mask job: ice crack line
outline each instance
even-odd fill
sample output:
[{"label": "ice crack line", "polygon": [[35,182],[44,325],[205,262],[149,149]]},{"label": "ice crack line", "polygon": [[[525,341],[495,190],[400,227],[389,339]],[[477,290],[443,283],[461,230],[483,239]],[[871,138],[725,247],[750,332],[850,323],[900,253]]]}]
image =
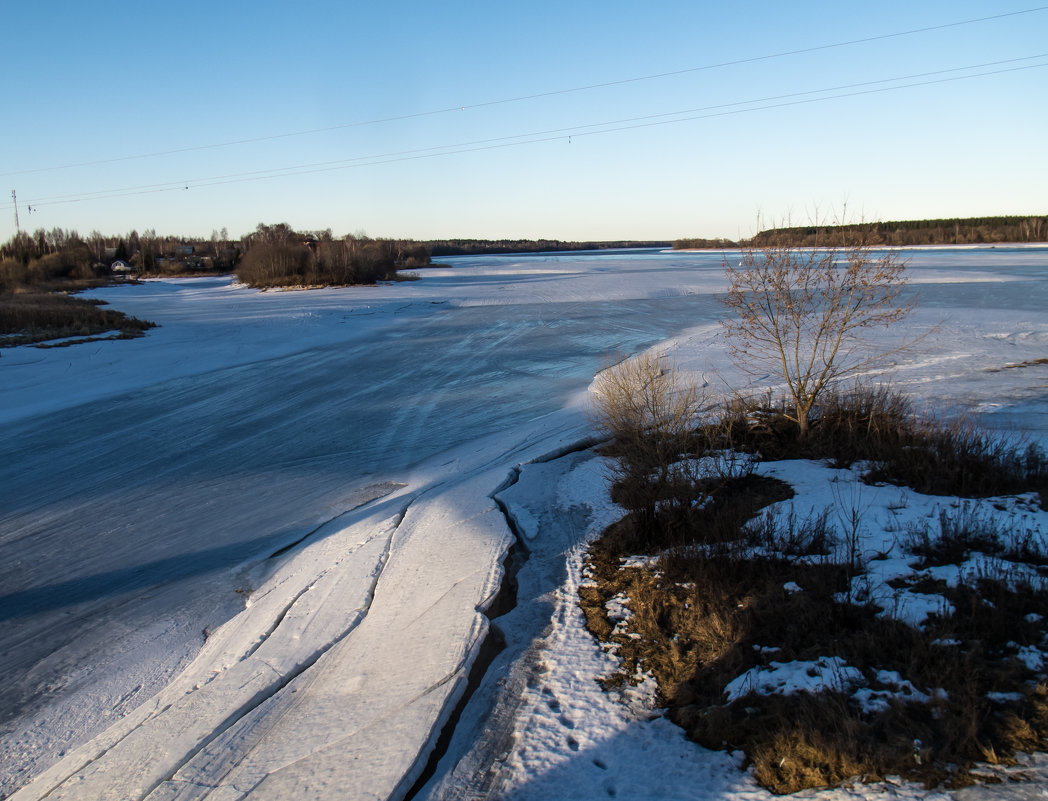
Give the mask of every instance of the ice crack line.
[{"label": "ice crack line", "polygon": [[[493,621],[513,610],[517,601],[517,574],[527,561],[529,553],[517,525],[505,505],[496,495],[516,483],[520,476],[520,466],[510,467],[505,479],[489,496],[505,520],[508,529],[514,538],[503,562],[503,577],[498,590],[481,611],[488,620],[488,632],[479,644],[463,691],[441,729],[434,746],[416,779],[405,795],[403,801],[412,801],[436,773],[440,761],[448,752],[458,723],[469,702],[482,683],[491,664],[506,646],[504,634]],[[436,685],[426,689],[427,693],[449,680],[454,674]],[[406,775],[410,776],[416,773],[414,769]]]},{"label": "ice crack line", "polygon": [[278,614],[270,625],[253,643],[249,650],[241,657],[240,661],[244,661],[250,658],[276,631],[286,618],[288,614],[300,600],[304,596],[311,590],[313,585],[311,584],[303,588],[288,602]]},{"label": "ice crack line", "polygon": [[270,554],[266,559],[272,559],[293,549],[313,536],[327,526],[348,514],[390,494],[397,489],[404,487],[404,484],[393,482],[384,482],[384,483],[368,485],[361,490],[365,497],[358,503],[321,523],[305,534],[293,541],[282,546]]},{"label": "ice crack line", "polygon": [[[406,796],[406,801],[413,799],[436,774],[439,762],[450,749],[455,728],[470,701],[482,685],[493,662],[509,644],[494,620],[515,610],[518,603],[518,575],[531,556],[521,529],[506,503],[498,496],[519,482],[524,464],[543,464],[589,449],[600,442],[596,437],[584,437],[509,469],[505,479],[490,496],[502,514],[515,540],[504,561],[504,572],[501,587],[484,611],[490,623],[489,632],[472,667],[466,690],[441,733],[438,744],[419,778]],[[492,710],[483,716],[488,720],[481,735],[483,746],[474,748],[464,756],[463,762],[446,770],[440,784],[433,788],[437,798],[465,798],[490,799],[496,791],[499,779],[494,766],[506,757],[513,739],[512,721],[523,702],[525,686],[536,671],[538,655],[531,648],[522,655],[526,667],[498,681],[502,688]]]},{"label": "ice crack line", "polygon": [[[148,783],[144,790],[135,789],[127,794],[128,799],[134,798],[142,801],[164,784],[176,781],[175,777],[202,751],[253,711],[281,692],[292,682],[314,666],[322,656],[336,646],[354,631],[369,612],[375,596],[376,588],[390,556],[394,537],[404,518],[409,504],[405,504],[392,518],[387,520],[380,553],[374,565],[370,583],[362,598],[361,610],[348,626],[286,670],[280,670],[265,660],[258,660],[258,667],[272,673],[272,680],[223,718],[172,764],[164,766],[162,775]],[[72,789],[77,776],[114,753],[116,749],[130,737],[147,725],[162,726],[164,713],[178,714],[178,701],[142,716],[131,728],[63,774],[39,799],[52,798],[63,791]],[[290,612],[316,582],[311,582],[310,586],[303,589],[280,611],[262,639],[266,640],[279,630]]]},{"label": "ice crack line", "polygon": [[[286,673],[277,684],[262,691],[228,718],[208,736],[199,743],[163,778],[154,784],[140,799],[145,799],[158,787],[167,782],[174,781],[176,775],[204,749],[258,707],[278,694],[292,682],[314,666],[322,656],[336,646],[352,633],[367,616],[374,599],[377,586],[391,553],[392,541],[407,513],[408,503],[396,516],[387,536],[383,551],[364,601],[361,613],[356,618],[353,624]],[[299,598],[310,590],[307,586],[284,611],[271,631],[275,631]]]}]

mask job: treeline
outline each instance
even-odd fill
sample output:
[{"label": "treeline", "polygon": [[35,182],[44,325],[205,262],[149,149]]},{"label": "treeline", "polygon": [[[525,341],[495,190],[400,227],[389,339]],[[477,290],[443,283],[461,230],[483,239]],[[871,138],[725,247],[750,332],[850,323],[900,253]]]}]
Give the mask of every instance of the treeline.
[{"label": "treeline", "polygon": [[42,252],[38,250],[19,247],[13,249],[6,246],[0,249],[0,293],[13,292],[31,287],[55,289],[67,284],[76,283],[85,287],[108,280],[111,271],[107,265],[99,263],[86,243],[74,236],[64,243],[59,249]]},{"label": "treeline", "polygon": [[158,236],[152,230],[111,238],[94,231],[87,237],[57,228],[50,231],[22,232],[0,246],[0,347],[63,339],[63,343],[138,336],[154,324],[99,307],[102,303],[73,297],[70,293],[133,277],[194,274],[235,271],[239,280],[254,287],[276,287],[361,284],[396,278],[398,268],[430,265],[429,250],[421,243],[353,236],[335,238],[330,231],[296,232],[285,223],[259,226],[237,243],[229,240],[225,230],[213,233],[211,239]]},{"label": "treeline", "polygon": [[860,243],[864,245],[894,247],[929,245],[961,245],[1048,242],[1048,216],[1000,216],[990,217],[878,222],[831,226],[817,225],[775,228],[762,231],[751,239],[736,243],[727,240],[681,239],[674,242],[674,247],[680,249],[721,248],[743,245],[760,247],[773,244],[797,247],[814,247]]},{"label": "treeline", "polygon": [[1024,217],[1015,216],[864,223],[839,226],[810,226],[773,229],[759,233],[753,240],[754,245],[777,243],[806,247],[857,241],[870,246],[964,245],[1043,242],[1048,241],[1048,216]]},{"label": "treeline", "polygon": [[638,248],[670,247],[672,243],[668,241],[637,241],[631,240],[598,242],[588,241],[583,242],[577,241],[509,239],[492,240],[474,239],[447,239],[443,240],[430,240],[422,243],[434,257],[469,255],[481,255],[592,250]]},{"label": "treeline", "polygon": [[285,223],[272,225],[261,224],[239,241],[230,240],[225,229],[213,232],[210,238],[166,236],[151,230],[110,237],[95,231],[84,238],[74,230],[53,229],[21,232],[0,246],[0,292],[49,291],[73,291],[109,282],[116,277],[182,275],[235,272],[241,281],[257,287],[278,286],[341,285],[373,282],[394,277],[398,268],[430,265],[429,249],[422,243],[355,236],[336,238],[330,230],[297,232]]},{"label": "treeline", "polygon": [[40,343],[60,339],[64,345],[101,339],[123,339],[141,336],[153,323],[129,317],[118,311],[105,308],[101,301],[77,298],[68,293],[106,284],[115,279],[111,266],[117,260],[109,255],[120,250],[118,244],[123,240],[125,252],[128,244],[121,238],[111,245],[99,235],[83,239],[76,232],[57,229],[29,234],[21,232],[0,247],[0,347]]},{"label": "treeline", "polygon": [[124,263],[134,272],[146,275],[175,275],[199,272],[227,272],[233,269],[240,255],[238,243],[230,241],[226,230],[213,231],[210,238],[199,237],[191,238],[157,234],[153,228],[140,233],[136,230],[124,235],[111,236],[95,231],[83,237],[77,231],[54,228],[50,230],[38,229],[32,233],[21,232],[0,246],[0,260],[13,261],[27,267],[40,260],[49,261],[61,268],[55,277],[74,278],[108,275],[116,262]]},{"label": "treeline", "polygon": [[722,249],[737,248],[740,244],[734,241],[722,238],[707,239],[703,238],[687,238],[675,240],[672,245],[676,249]]},{"label": "treeline", "polygon": [[424,245],[413,242],[353,236],[335,238],[330,231],[298,233],[284,223],[273,225],[259,224],[255,231],[241,240],[243,255],[236,267],[236,275],[239,281],[255,287],[275,287],[367,284],[394,279],[399,268],[423,267],[430,264],[430,253]]}]

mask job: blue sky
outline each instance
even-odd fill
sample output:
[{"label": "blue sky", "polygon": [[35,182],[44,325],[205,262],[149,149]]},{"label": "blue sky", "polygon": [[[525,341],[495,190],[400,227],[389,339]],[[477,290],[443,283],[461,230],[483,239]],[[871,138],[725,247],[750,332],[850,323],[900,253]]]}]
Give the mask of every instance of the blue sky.
[{"label": "blue sky", "polygon": [[0,137],[0,241],[14,234],[14,188],[22,227],[122,233],[134,229],[202,236],[225,227],[234,238],[264,222],[377,236],[596,239],[747,236],[759,218],[800,222],[833,215],[871,220],[1048,213],[1048,65],[1048,9],[1023,1],[834,3],[560,2],[198,2],[169,3],[63,2],[4,4],[3,121]]}]

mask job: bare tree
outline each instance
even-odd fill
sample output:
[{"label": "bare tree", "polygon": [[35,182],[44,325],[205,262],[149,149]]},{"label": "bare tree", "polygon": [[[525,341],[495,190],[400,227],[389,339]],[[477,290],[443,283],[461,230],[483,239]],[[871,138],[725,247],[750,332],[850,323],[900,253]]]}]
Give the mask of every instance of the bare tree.
[{"label": "bare tree", "polygon": [[752,374],[772,373],[784,379],[801,437],[806,437],[813,408],[821,392],[834,382],[869,368],[896,348],[880,349],[873,343],[870,329],[889,326],[902,320],[911,310],[914,302],[903,299],[905,265],[895,252],[875,252],[860,240],[835,247],[801,248],[791,245],[787,237],[761,238],[768,243],[744,250],[738,265],[724,265],[730,288],[723,302],[731,314],[723,322],[735,363]]}]

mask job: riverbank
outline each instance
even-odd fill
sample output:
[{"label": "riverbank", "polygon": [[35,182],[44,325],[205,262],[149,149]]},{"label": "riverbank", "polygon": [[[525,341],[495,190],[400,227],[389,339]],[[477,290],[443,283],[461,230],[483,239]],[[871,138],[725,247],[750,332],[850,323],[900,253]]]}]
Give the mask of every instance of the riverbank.
[{"label": "riverbank", "polygon": [[[551,460],[591,436],[584,409],[587,386],[612,346],[631,353],[661,341],[685,369],[718,391],[746,386],[726,361],[715,294],[724,286],[719,257],[677,254],[464,258],[409,285],[266,294],[230,286],[226,279],[177,279],[101,290],[131,312],[161,323],[147,338],[52,351],[10,348],[2,360],[0,478],[9,490],[0,509],[0,562],[6,603],[0,627],[5,792],[26,783],[23,799],[54,789],[53,797],[155,797],[233,789],[285,798],[406,793],[425,767],[465,688],[488,625],[477,611],[495,600],[514,529],[528,531],[525,506],[544,518],[530,470],[570,468],[557,519],[572,541],[521,536],[532,555],[516,576],[523,589],[530,569],[541,574],[530,618],[540,633],[513,646],[519,655],[542,651],[566,670],[558,687],[528,669],[519,678],[549,727],[526,747],[536,760],[505,763],[539,792],[542,776],[604,777],[610,763],[584,739],[604,723],[566,708],[576,702],[615,711],[614,699],[593,695],[593,665],[548,639],[573,607],[570,564],[580,544],[607,519],[596,464],[582,454]],[[943,252],[910,267],[923,302],[912,326],[931,333],[893,369],[896,386],[930,406],[981,411],[1002,426],[1041,437],[1048,428],[1043,386],[1045,265],[1035,254]],[[478,703],[510,697],[509,646],[477,690]],[[475,705],[467,705],[454,728],[469,743]],[[510,620],[506,614],[494,622],[509,642]],[[524,732],[530,718],[516,716],[510,732]],[[451,760],[469,749],[451,740]],[[752,786],[723,774],[741,792]],[[631,787],[622,773],[611,788]],[[529,608],[521,588],[516,609]]]}]

